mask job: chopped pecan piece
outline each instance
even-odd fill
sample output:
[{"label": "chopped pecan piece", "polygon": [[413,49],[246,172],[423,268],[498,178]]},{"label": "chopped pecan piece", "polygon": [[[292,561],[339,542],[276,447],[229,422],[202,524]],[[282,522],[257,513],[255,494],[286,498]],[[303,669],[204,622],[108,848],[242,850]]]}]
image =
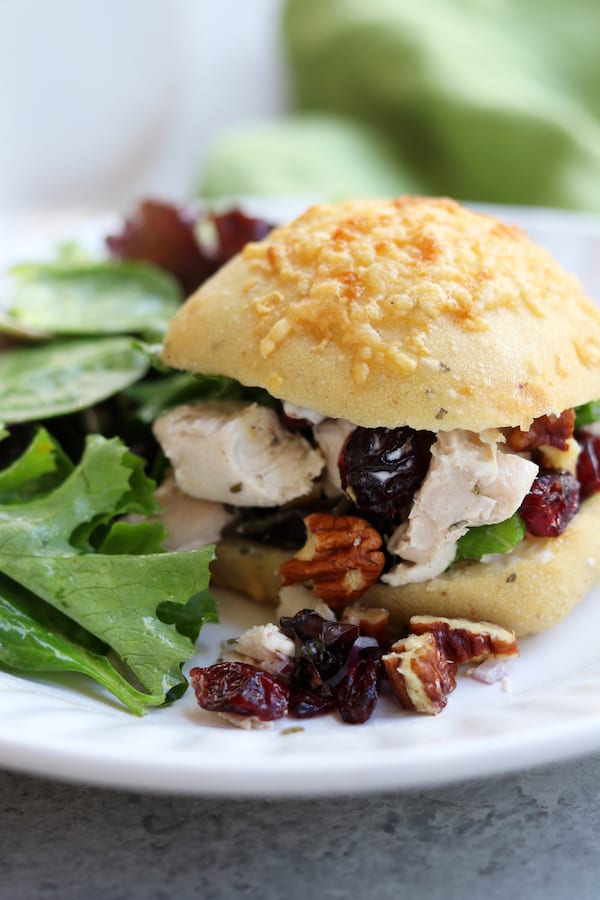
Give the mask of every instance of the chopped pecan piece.
[{"label": "chopped pecan piece", "polygon": [[540,456],[540,460],[542,467],[550,468],[562,471],[566,471],[572,474],[576,474],[578,458],[581,450],[579,443],[573,438],[567,439],[567,449],[563,450],[547,445],[543,445],[539,450]]},{"label": "chopped pecan piece", "polygon": [[447,702],[447,696],[455,687],[456,662],[448,659],[431,632],[420,635],[413,634],[395,644],[392,652],[382,657],[387,675],[402,705],[407,709],[434,715],[442,711]]},{"label": "chopped pecan piece", "polygon": [[534,419],[528,431],[524,431],[519,428],[513,428],[508,437],[508,445],[517,452],[529,451],[545,445],[557,448],[564,451],[568,449],[568,440],[573,436],[575,421],[575,409],[570,408],[558,415],[545,415]]},{"label": "chopped pecan piece", "polygon": [[382,540],[380,534],[364,519],[352,516],[336,516],[320,513],[313,513],[304,519],[307,532],[306,544],[292,558],[281,565],[280,574],[283,585],[312,582],[314,593],[335,609],[342,608],[360,597],[378,578],[383,568],[385,559],[381,550]]},{"label": "chopped pecan piece", "polygon": [[380,608],[370,608],[362,606],[358,603],[344,608],[342,615],[342,621],[358,625],[360,635],[375,638],[381,647],[385,648],[389,646],[389,623],[390,615],[388,610]]},{"label": "chopped pecan piece", "polygon": [[[411,633],[421,635],[429,632],[434,635],[443,653],[457,664],[478,663],[490,657],[501,659],[508,659],[519,655],[519,648],[513,632],[489,622],[475,622],[465,619],[453,619],[431,616],[412,616],[409,625]],[[394,644],[391,650],[395,650],[398,645]]]}]

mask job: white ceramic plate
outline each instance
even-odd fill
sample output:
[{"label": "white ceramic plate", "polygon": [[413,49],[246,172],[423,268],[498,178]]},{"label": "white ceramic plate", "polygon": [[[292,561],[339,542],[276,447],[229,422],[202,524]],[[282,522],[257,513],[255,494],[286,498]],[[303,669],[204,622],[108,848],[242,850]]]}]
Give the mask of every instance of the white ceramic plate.
[{"label": "white ceramic plate", "polygon": [[[428,786],[476,776],[486,776],[600,750],[600,588],[591,593],[564,622],[548,633],[521,641],[522,657],[512,663],[508,692],[499,684],[486,687],[462,675],[445,711],[439,717],[421,717],[403,712],[391,698],[383,698],[373,719],[363,726],[347,726],[331,716],[300,723],[285,721],[267,730],[245,732],[231,727],[198,709],[191,691],[171,708],[150,711],[142,720],[125,713],[95,686],[76,676],[24,678],[0,672],[0,764],[7,768],[116,787],[237,796],[252,795],[275,796],[367,791]],[[534,238],[547,245],[563,264],[581,277],[596,300],[600,300],[600,221],[565,212],[496,208],[504,219],[524,225]],[[251,624],[268,620],[268,611],[231,595],[221,594],[221,625],[209,625],[202,631],[195,664],[209,664],[216,658],[221,640],[238,634]],[[10,247],[1,262],[20,258],[45,245],[37,235],[28,234]],[[86,238],[96,239],[107,223],[86,225]],[[283,217],[296,210],[298,203],[291,202],[276,210]]]}]

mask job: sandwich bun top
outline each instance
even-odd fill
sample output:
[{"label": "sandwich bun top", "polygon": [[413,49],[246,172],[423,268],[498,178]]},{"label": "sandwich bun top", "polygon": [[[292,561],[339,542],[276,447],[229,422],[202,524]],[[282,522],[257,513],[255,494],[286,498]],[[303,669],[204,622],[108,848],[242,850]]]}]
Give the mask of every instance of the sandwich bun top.
[{"label": "sandwich bun top", "polygon": [[528,426],[533,418],[565,409],[600,397],[600,312],[584,294],[579,283],[519,229],[445,199],[402,197],[397,199],[363,200],[313,206],[290,224],[274,229],[262,242],[251,243],[188,299],[171,321],[162,357],[171,366],[199,373],[228,375],[247,385],[263,386],[275,397],[366,427],[406,425],[436,431],[461,427],[478,432],[491,427]]}]

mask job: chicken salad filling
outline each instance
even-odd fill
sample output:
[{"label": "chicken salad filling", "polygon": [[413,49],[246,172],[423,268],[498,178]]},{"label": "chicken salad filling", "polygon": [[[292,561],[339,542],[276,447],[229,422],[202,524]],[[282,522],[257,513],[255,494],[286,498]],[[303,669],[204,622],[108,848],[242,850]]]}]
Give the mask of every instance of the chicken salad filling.
[{"label": "chicken salad filling", "polygon": [[528,535],[548,538],[562,533],[579,508],[580,496],[585,496],[589,449],[580,443],[590,432],[577,431],[574,410],[535,419],[528,433],[516,428],[487,430],[479,434],[460,429],[432,433],[403,426],[396,429],[360,427],[342,419],[325,418],[317,412],[283,402],[278,410],[255,403],[210,402],[176,406],[155,421],[154,432],[172,468],[172,478],[182,493],[212,504],[217,517],[228,516],[225,533],[249,536],[299,551],[307,536],[306,518],[315,511],[363,518],[381,537],[386,559],[379,577],[385,583],[395,586],[433,579],[458,560],[494,558],[495,554],[508,552]]}]

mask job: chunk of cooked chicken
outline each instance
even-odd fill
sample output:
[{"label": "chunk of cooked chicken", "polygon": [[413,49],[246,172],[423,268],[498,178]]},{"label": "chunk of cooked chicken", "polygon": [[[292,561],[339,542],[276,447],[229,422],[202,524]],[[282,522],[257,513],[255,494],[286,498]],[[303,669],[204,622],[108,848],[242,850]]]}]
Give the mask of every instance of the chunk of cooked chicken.
[{"label": "chunk of cooked chicken", "polygon": [[311,409],[293,404],[287,401],[283,401],[283,411],[289,418],[307,422],[313,425],[317,425],[325,419],[325,416]]},{"label": "chunk of cooked chicken", "polygon": [[395,586],[430,579],[442,573],[454,558],[458,539],[472,526],[501,523],[517,511],[539,468],[534,463],[513,453],[506,452],[498,445],[502,438],[500,432],[485,432],[481,435],[458,429],[439,433],[431,449],[432,459],[427,475],[416,497],[407,522],[402,524],[390,537],[387,548],[403,560],[382,577],[382,581]]},{"label": "chunk of cooked chicken", "polygon": [[273,622],[265,625],[252,627],[235,640],[225,646],[222,655],[223,660],[247,663],[263,669],[271,674],[280,675],[286,672],[291,666],[295,653],[295,645]]},{"label": "chunk of cooked chicken", "polygon": [[313,481],[321,472],[324,463],[322,454],[299,435],[286,431],[273,410],[256,404],[247,405],[231,402],[209,402],[177,406],[155,421],[154,433],[173,466],[176,482],[182,490],[193,497],[241,506],[258,506],[265,507],[279,505],[310,492]]},{"label": "chunk of cooked chicken", "polygon": [[224,527],[234,516],[220,503],[197,499],[183,492],[177,485],[172,475],[169,475],[156,491],[156,497],[162,509],[155,518],[165,526],[167,534],[164,544],[166,550],[191,550],[214,543],[218,540]]},{"label": "chunk of cooked chicken", "polygon": [[328,418],[317,424],[313,430],[314,437],[323,455],[326,467],[327,481],[331,490],[327,493],[335,493],[341,491],[341,479],[339,467],[339,459],[341,451],[348,437],[356,426],[344,419],[336,419]]}]

